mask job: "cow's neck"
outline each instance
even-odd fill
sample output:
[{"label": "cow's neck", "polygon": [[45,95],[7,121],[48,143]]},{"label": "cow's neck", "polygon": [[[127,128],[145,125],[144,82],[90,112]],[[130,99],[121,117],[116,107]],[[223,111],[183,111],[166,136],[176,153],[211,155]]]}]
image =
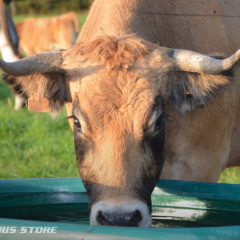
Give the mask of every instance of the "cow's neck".
[{"label": "cow's neck", "polygon": [[[145,1],[147,0],[96,0],[93,5],[90,12],[87,20],[85,24],[79,37],[80,40],[84,41],[88,41],[92,39],[97,36],[105,34],[115,36],[121,36],[127,34],[135,34],[139,37],[145,38],[147,40],[153,40],[153,38],[149,38],[149,34],[148,29],[145,29],[143,22],[144,20],[142,16],[141,12],[147,11],[151,14],[153,7],[155,1],[151,0]],[[98,10],[101,9],[101,11]]]},{"label": "cow's neck", "polygon": [[215,0],[210,2],[206,0],[201,1],[197,0],[139,0],[95,0],[92,7],[86,22],[80,35],[79,40],[88,41],[97,36],[106,34],[118,36],[129,33],[134,33],[139,37],[166,47],[174,48],[187,49],[211,55],[217,54],[230,55],[240,47],[239,43],[240,31],[236,31],[240,23],[240,16],[239,14],[240,2],[236,0],[225,3],[220,0]]}]

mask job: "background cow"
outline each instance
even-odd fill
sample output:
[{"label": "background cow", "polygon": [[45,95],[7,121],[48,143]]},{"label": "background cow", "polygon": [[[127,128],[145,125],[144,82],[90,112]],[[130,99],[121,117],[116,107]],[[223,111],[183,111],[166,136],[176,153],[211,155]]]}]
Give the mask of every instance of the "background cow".
[{"label": "background cow", "polygon": [[73,12],[68,12],[57,17],[47,18],[30,18],[16,24],[17,31],[20,41],[20,50],[24,52],[28,55],[55,49],[67,49],[71,47],[75,43],[77,36],[79,32],[79,25],[77,15]]},{"label": "background cow", "polygon": [[[57,111],[66,103],[74,134],[75,150],[81,176],[89,195],[91,213],[90,218],[91,224],[108,225],[149,226],[151,222],[151,193],[162,171],[162,177],[170,179],[181,179],[205,181],[217,181],[221,171],[227,164],[230,151],[232,133],[239,107],[239,65],[236,64],[240,57],[239,51],[227,59],[218,59],[190,51],[161,47],[152,43],[160,41],[156,37],[161,30],[154,23],[156,14],[162,14],[162,1],[128,0],[118,0],[112,1],[96,0],[92,7],[87,21],[76,45],[67,50],[39,54],[14,63],[0,62],[1,69],[11,75],[5,81],[20,92],[30,96],[36,91],[49,100],[52,111]],[[148,17],[149,21],[142,21],[145,13]],[[166,117],[171,114],[171,120]]]},{"label": "background cow", "polygon": [[[35,18],[27,19],[19,23],[15,27],[10,13],[1,0],[1,17],[0,40],[0,49],[2,56],[4,60],[10,62],[14,61],[19,60],[22,56],[19,51],[20,48],[23,51],[28,55],[49,50],[65,48],[69,48],[75,43],[79,30],[79,25],[77,16],[74,12],[70,12],[57,17],[49,18]],[[15,94],[15,110],[19,110],[25,105],[26,99],[22,95]]]}]

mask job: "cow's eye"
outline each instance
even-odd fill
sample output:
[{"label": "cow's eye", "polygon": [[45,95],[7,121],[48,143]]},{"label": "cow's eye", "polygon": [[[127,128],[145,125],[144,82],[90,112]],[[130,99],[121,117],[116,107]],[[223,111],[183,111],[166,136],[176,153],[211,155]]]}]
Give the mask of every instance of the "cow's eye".
[{"label": "cow's eye", "polygon": [[80,122],[77,117],[76,117],[72,115],[72,116],[67,117],[67,119],[72,118],[73,119],[74,127],[77,131],[81,132],[82,130]]},{"label": "cow's eye", "polygon": [[164,114],[161,114],[158,118],[155,125],[155,130],[157,131],[161,129],[162,127],[163,122],[164,118]]},{"label": "cow's eye", "polygon": [[77,131],[81,132],[82,128],[81,130],[81,125],[78,119],[76,118],[74,118],[74,126]]}]

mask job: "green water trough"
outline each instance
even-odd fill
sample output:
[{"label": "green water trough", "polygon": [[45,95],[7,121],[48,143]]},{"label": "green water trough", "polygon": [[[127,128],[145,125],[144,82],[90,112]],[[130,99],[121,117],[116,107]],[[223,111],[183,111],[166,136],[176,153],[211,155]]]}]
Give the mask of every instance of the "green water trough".
[{"label": "green water trough", "polygon": [[26,240],[31,239],[61,239],[108,240],[152,239],[177,240],[227,240],[240,240],[240,185],[206,183],[202,183],[178,181],[169,181],[163,180],[159,181],[152,195],[152,212],[153,226],[149,228],[117,227],[111,227],[89,226],[88,197],[81,181],[79,178],[55,178],[53,179],[24,179],[0,180],[0,239],[22,239]]}]

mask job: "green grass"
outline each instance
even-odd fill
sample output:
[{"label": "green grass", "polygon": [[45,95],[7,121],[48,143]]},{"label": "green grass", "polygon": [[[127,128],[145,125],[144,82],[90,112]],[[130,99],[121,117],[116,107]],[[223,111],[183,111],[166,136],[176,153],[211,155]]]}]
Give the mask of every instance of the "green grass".
[{"label": "green grass", "polygon": [[26,108],[20,111],[15,111],[13,108],[14,103],[13,98],[9,96],[9,89],[0,81],[0,165],[0,178],[24,178],[47,177],[75,177],[79,176],[77,165],[75,160],[75,156],[73,146],[73,139],[72,132],[65,117],[65,111],[61,112],[57,118],[53,119],[50,114],[31,112],[29,112]]},{"label": "green grass", "polygon": [[221,183],[225,183],[240,184],[240,167],[232,167],[234,168],[229,168],[224,170],[221,175],[219,182]]},{"label": "green grass", "polygon": [[[14,23],[17,23],[22,21],[27,18],[36,17],[41,17],[45,18],[57,16],[56,14],[51,14],[53,15],[36,15],[38,16],[34,15],[18,15],[13,17]],[[77,14],[80,26],[81,27],[84,23],[86,19],[88,13],[87,11],[83,11],[83,12]]]},{"label": "green grass", "polygon": [[80,26],[81,27],[82,27],[85,21],[88,14],[88,12],[83,12],[80,14],[78,14],[78,18]]},{"label": "green grass", "polygon": [[[75,156],[73,146],[73,136],[67,121],[65,118],[65,111],[61,112],[54,120],[49,114],[42,113],[30,112],[26,109],[17,112],[13,110],[14,101],[10,94],[10,90],[0,80],[0,178],[26,178],[49,177],[75,177],[79,176],[77,165],[75,160]],[[221,176],[220,182],[231,183],[236,183],[240,184],[240,168],[231,168],[225,170]],[[87,12],[78,14],[80,25],[82,26],[87,16]],[[17,16],[13,18],[16,23],[30,16]],[[46,15],[43,17],[51,17]]]}]

